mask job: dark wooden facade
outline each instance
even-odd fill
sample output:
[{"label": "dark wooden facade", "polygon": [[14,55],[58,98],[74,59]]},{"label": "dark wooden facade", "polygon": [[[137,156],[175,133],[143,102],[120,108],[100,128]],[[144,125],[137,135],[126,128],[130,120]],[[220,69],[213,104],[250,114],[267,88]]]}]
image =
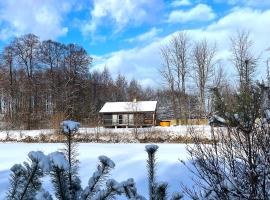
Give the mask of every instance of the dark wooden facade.
[{"label": "dark wooden facade", "polygon": [[155,111],[153,112],[133,112],[125,113],[121,112],[117,113],[105,113],[101,114],[102,116],[103,122],[103,126],[106,127],[113,127],[117,128],[122,127],[131,127],[129,128],[136,127],[144,127],[155,126],[156,124],[156,113]]}]

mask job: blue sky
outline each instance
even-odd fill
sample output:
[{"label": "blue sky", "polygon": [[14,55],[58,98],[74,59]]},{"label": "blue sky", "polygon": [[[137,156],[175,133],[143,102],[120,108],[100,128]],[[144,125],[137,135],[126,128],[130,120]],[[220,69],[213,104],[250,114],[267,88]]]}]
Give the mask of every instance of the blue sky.
[{"label": "blue sky", "polygon": [[[94,59],[92,69],[102,70],[105,65],[115,77],[119,72],[130,78],[136,78],[144,85],[157,85],[161,83],[158,70],[161,66],[159,49],[161,45],[169,41],[171,36],[182,30],[186,30],[194,41],[203,37],[217,43],[218,47],[217,59],[223,59],[225,71],[233,75],[233,70],[228,62],[229,36],[241,29],[249,30],[254,41],[254,52],[260,55],[262,63],[270,56],[269,52],[265,51],[270,45],[270,0],[174,0],[59,0],[1,0],[0,5],[0,48],[10,41],[13,37],[28,33],[34,33],[42,39],[53,39],[65,43],[76,43],[83,46]],[[262,66],[258,71],[263,71]]]}]

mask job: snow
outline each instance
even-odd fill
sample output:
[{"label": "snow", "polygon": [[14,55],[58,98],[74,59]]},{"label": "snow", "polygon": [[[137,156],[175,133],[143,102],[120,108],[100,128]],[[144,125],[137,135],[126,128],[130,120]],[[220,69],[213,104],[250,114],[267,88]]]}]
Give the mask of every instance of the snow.
[{"label": "snow", "polygon": [[49,193],[43,189],[42,189],[38,192],[37,193],[35,197],[37,200],[52,200],[52,199]]},{"label": "snow", "polygon": [[147,152],[151,153],[155,153],[158,149],[159,148],[158,145],[150,144],[152,145],[146,145],[145,148]]},{"label": "snow", "polygon": [[[134,178],[138,190],[137,193],[148,197],[148,186],[147,177],[146,160],[148,155],[145,151],[145,144],[88,144],[84,143],[79,145],[78,149],[80,164],[79,174],[82,181],[82,188],[86,187],[90,177],[96,169],[99,155],[105,155],[115,162],[116,166],[111,172],[109,178],[115,179],[119,183],[125,181],[129,178]],[[163,181],[168,182],[170,195],[174,192],[180,192],[180,187],[181,183],[192,186],[191,174],[189,172],[183,164],[181,164],[179,160],[183,160],[187,162],[187,154],[184,144],[158,144],[159,150],[156,155],[158,164],[157,179],[158,182]],[[1,163],[0,168],[0,199],[4,199],[5,193],[8,188],[10,169],[15,163],[22,163],[27,160],[27,154],[31,151],[43,151],[45,155],[63,148],[63,144],[55,143],[54,144],[50,143],[46,144],[42,143],[0,143],[0,159]],[[43,188],[47,191],[53,193],[53,188],[50,182],[50,178],[46,176],[43,180]]]},{"label": "snow", "polygon": [[100,111],[100,113],[118,113],[143,112],[154,112],[156,109],[157,101],[138,101],[136,102],[106,102]]},{"label": "snow", "polygon": [[106,156],[103,155],[98,157],[100,161],[100,162],[104,164],[104,166],[109,166],[110,168],[114,168],[115,167],[115,163],[109,158]]},{"label": "snow", "polygon": [[223,124],[227,121],[225,119],[217,115],[214,115],[210,117],[209,122],[210,123],[215,123],[213,122],[217,121],[219,122]]},{"label": "snow", "polygon": [[46,155],[45,156],[43,152],[39,151],[32,151],[28,153],[28,157],[33,161],[37,162],[39,167],[45,172],[49,171],[50,169],[50,165],[48,157]]},{"label": "snow", "polygon": [[268,110],[265,110],[266,118],[267,119],[269,120],[270,118],[270,110],[266,109]]},{"label": "snow", "polygon": [[41,135],[50,135],[54,133],[54,130],[50,129],[43,129],[39,130],[1,130],[0,133],[0,140],[5,140],[8,136],[11,139],[17,140],[18,141],[22,139],[24,139],[29,136],[35,138],[33,137],[37,137]]},{"label": "snow", "polygon": [[78,131],[79,127],[80,127],[80,123],[78,122],[73,121],[69,120],[64,120],[66,121],[61,122],[61,124],[60,124],[63,130],[63,132],[68,134],[70,132]]},{"label": "snow", "polygon": [[48,155],[51,165],[60,168],[58,169],[68,170],[69,168],[69,164],[67,160],[65,158],[64,154],[61,152],[54,152],[52,153],[51,153]]}]

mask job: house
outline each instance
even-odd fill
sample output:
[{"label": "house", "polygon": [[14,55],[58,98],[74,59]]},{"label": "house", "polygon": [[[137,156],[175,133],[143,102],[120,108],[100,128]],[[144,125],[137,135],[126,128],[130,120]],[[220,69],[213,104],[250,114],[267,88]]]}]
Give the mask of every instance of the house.
[{"label": "house", "polygon": [[157,101],[138,101],[134,100],[133,102],[106,102],[99,112],[102,116],[103,124],[104,127],[138,127],[155,126],[156,124],[156,109]]}]

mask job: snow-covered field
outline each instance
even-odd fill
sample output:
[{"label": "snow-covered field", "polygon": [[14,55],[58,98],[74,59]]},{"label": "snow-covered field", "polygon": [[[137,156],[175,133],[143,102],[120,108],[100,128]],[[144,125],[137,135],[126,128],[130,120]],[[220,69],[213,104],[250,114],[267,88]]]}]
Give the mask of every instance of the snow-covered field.
[{"label": "snow-covered field", "polygon": [[[163,137],[170,136],[172,137],[177,136],[187,136],[189,128],[194,128],[198,132],[199,132],[202,138],[210,138],[210,125],[194,125],[192,126],[179,126],[163,127],[159,126],[146,128],[138,128],[136,131],[139,135],[146,134],[159,134],[165,136]],[[86,135],[94,137],[97,133],[101,136],[104,142],[107,142],[105,137],[109,137],[112,135],[117,135],[120,139],[120,141],[125,142],[133,142],[131,141],[134,137],[133,135],[135,131],[135,128],[117,128],[119,129],[111,128],[106,128],[101,127],[97,128],[79,128],[79,134]],[[55,131],[51,129],[43,129],[39,130],[0,130],[0,140],[5,140],[6,138],[13,139],[19,141],[29,136],[33,138],[38,137],[43,134],[44,135],[52,135]]]},{"label": "snow-covered field", "polygon": [[[148,192],[146,165],[147,154],[145,151],[145,144],[104,144],[85,143],[79,144],[78,153],[79,151],[80,169],[79,173],[82,181],[83,187],[86,186],[89,178],[95,170],[97,163],[97,157],[100,155],[105,155],[111,158],[116,163],[116,167],[112,172],[111,177],[118,181],[123,181],[131,177],[135,180],[139,193],[147,197],[147,190]],[[171,194],[174,191],[181,191],[180,183],[191,186],[192,188],[191,173],[180,163],[179,159],[186,160],[188,156],[184,144],[159,144],[159,149],[157,153],[158,159],[158,181],[165,181],[169,183],[169,190]],[[61,149],[64,144],[38,143],[0,143],[0,199],[4,199],[4,197],[9,185],[9,180],[10,168],[16,163],[21,163],[27,159],[27,155],[29,151],[41,150],[46,154]],[[44,186],[47,190],[52,191],[52,188],[49,182],[49,177],[45,177],[43,182]]]}]

